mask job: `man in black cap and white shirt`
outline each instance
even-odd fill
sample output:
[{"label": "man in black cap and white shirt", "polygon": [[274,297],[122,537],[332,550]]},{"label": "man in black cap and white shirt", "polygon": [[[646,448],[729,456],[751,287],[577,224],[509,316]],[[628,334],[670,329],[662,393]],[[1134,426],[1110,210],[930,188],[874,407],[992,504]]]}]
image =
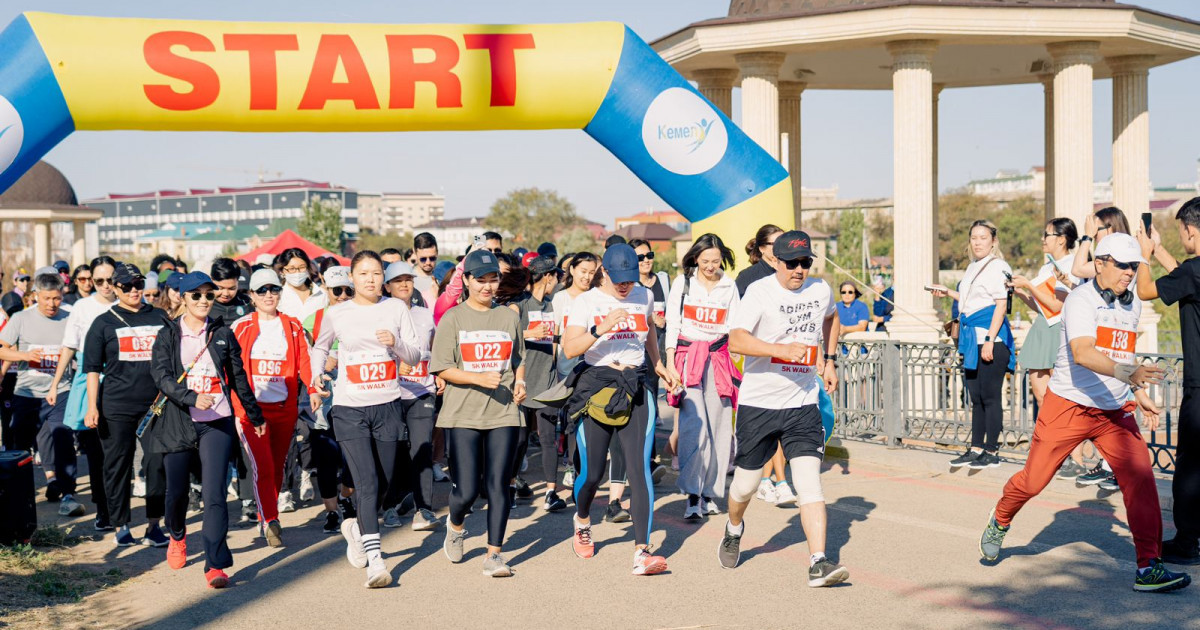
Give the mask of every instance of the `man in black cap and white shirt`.
[{"label": "man in black cap and white shirt", "polygon": [[781,443],[797,489],[801,521],[810,552],[809,587],[831,586],[849,578],[848,570],[825,557],[826,511],[819,475],[826,437],[818,404],[821,386],[832,392],[838,386],[835,365],[839,325],[832,290],[824,280],[807,277],[814,260],[809,236],[799,230],[782,233],[773,245],[776,273],[750,284],[730,324],[729,350],[747,356],[738,405],[736,468],[729,495],[729,520],[717,555],[724,568],[735,568],[740,558],[740,540],[744,530],[743,515],[760,482],[761,471]]}]

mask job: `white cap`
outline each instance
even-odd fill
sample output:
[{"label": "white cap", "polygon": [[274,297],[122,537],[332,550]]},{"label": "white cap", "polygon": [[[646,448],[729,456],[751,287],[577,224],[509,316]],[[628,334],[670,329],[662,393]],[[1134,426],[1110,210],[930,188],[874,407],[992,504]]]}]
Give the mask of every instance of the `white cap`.
[{"label": "white cap", "polygon": [[395,261],[388,265],[385,272],[385,283],[389,282],[401,276],[417,276],[412,265],[405,261]]},{"label": "white cap", "polygon": [[265,286],[282,286],[278,275],[273,269],[267,268],[263,268],[255,271],[251,276],[249,283],[249,289],[254,292]]},{"label": "white cap", "polygon": [[267,253],[263,253],[258,256],[255,260],[255,264],[260,264],[268,266],[272,266],[274,262],[275,256],[271,254]]},{"label": "white cap", "polygon": [[158,278],[156,274],[150,274],[144,278],[144,290],[158,290]]},{"label": "white cap", "polygon": [[44,266],[36,269],[33,275],[34,279],[35,278],[42,275],[51,275],[60,276],[60,272],[55,267],[51,266]]},{"label": "white cap", "polygon": [[335,266],[326,270],[323,275],[325,286],[330,288],[337,287],[351,287],[352,283],[350,277],[350,268],[346,266]]},{"label": "white cap", "polygon": [[1125,263],[1131,263],[1135,262],[1144,264],[1148,263],[1142,255],[1141,248],[1135,238],[1129,234],[1119,233],[1112,233],[1103,238],[1093,254],[1095,258],[1107,256],[1118,262]]}]

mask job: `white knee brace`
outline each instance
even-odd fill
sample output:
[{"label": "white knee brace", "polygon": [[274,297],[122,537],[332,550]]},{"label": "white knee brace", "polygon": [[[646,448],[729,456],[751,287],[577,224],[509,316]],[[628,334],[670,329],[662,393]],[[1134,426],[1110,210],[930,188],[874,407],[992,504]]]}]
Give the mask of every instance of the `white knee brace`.
[{"label": "white knee brace", "polygon": [[824,497],[819,477],[821,460],[813,455],[793,458],[789,461],[793,483],[797,489],[798,505],[813,503],[824,502]]},{"label": "white knee brace", "polygon": [[761,470],[750,470],[739,467],[736,467],[733,479],[729,488],[729,495],[731,499],[740,503],[748,502],[753,497],[757,490],[761,479]]}]

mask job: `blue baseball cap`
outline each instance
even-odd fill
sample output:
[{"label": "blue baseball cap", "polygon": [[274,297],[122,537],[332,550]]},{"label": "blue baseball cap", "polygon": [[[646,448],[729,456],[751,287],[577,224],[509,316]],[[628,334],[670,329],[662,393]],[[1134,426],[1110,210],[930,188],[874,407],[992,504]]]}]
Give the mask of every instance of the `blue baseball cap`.
[{"label": "blue baseball cap", "polygon": [[193,291],[207,284],[216,287],[209,275],[199,271],[193,271],[182,276],[179,281],[178,290],[182,293]]},{"label": "blue baseball cap", "polygon": [[616,284],[631,282],[636,282],[640,277],[637,255],[634,248],[625,243],[618,243],[609,247],[603,254],[602,265],[610,280]]},{"label": "blue baseball cap", "polygon": [[548,242],[544,242],[538,246],[536,251],[541,256],[555,258],[559,255],[556,246],[552,243]]},{"label": "blue baseball cap", "polygon": [[455,265],[453,262],[447,261],[440,261],[435,264],[433,272],[433,278],[435,283],[440,283],[450,271],[454,269]]},{"label": "blue baseball cap", "polygon": [[173,271],[165,274],[159,273],[160,282],[163,286],[169,289],[174,289],[179,292],[179,285],[180,281],[185,275],[177,271]]}]

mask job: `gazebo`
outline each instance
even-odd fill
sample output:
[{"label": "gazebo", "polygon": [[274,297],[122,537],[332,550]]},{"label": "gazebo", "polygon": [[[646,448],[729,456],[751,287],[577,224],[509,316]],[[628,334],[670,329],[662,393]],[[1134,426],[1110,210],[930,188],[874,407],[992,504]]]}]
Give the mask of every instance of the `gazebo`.
[{"label": "gazebo", "polygon": [[[73,235],[70,261],[72,266],[87,263],[85,228],[87,223],[97,221],[102,217],[103,211],[79,205],[73,188],[59,170],[44,161],[39,161],[0,196],[0,222],[32,222],[33,230],[32,258],[34,267],[49,265],[51,261],[51,223],[68,222],[73,224]],[[0,252],[4,251],[6,243],[0,243]]]},{"label": "gazebo", "polygon": [[694,23],[651,44],[664,59],[699,85],[698,89],[729,116],[734,85],[741,85],[741,127],[768,151],[785,160],[791,176],[797,220],[800,211],[801,99],[805,89],[892,89],[894,96],[894,156],[895,292],[897,303],[913,316],[898,311],[888,330],[901,338],[928,339],[937,320],[931,295],[922,289],[936,278],[938,99],[942,89],[1040,82],[1044,89],[1047,217],[1068,216],[1079,222],[1092,210],[1093,154],[1093,80],[1113,78],[1113,182],[1115,203],[1134,219],[1147,210],[1150,198],[1148,70],[1200,54],[1200,23],[1109,0],[732,0],[728,16]]}]

